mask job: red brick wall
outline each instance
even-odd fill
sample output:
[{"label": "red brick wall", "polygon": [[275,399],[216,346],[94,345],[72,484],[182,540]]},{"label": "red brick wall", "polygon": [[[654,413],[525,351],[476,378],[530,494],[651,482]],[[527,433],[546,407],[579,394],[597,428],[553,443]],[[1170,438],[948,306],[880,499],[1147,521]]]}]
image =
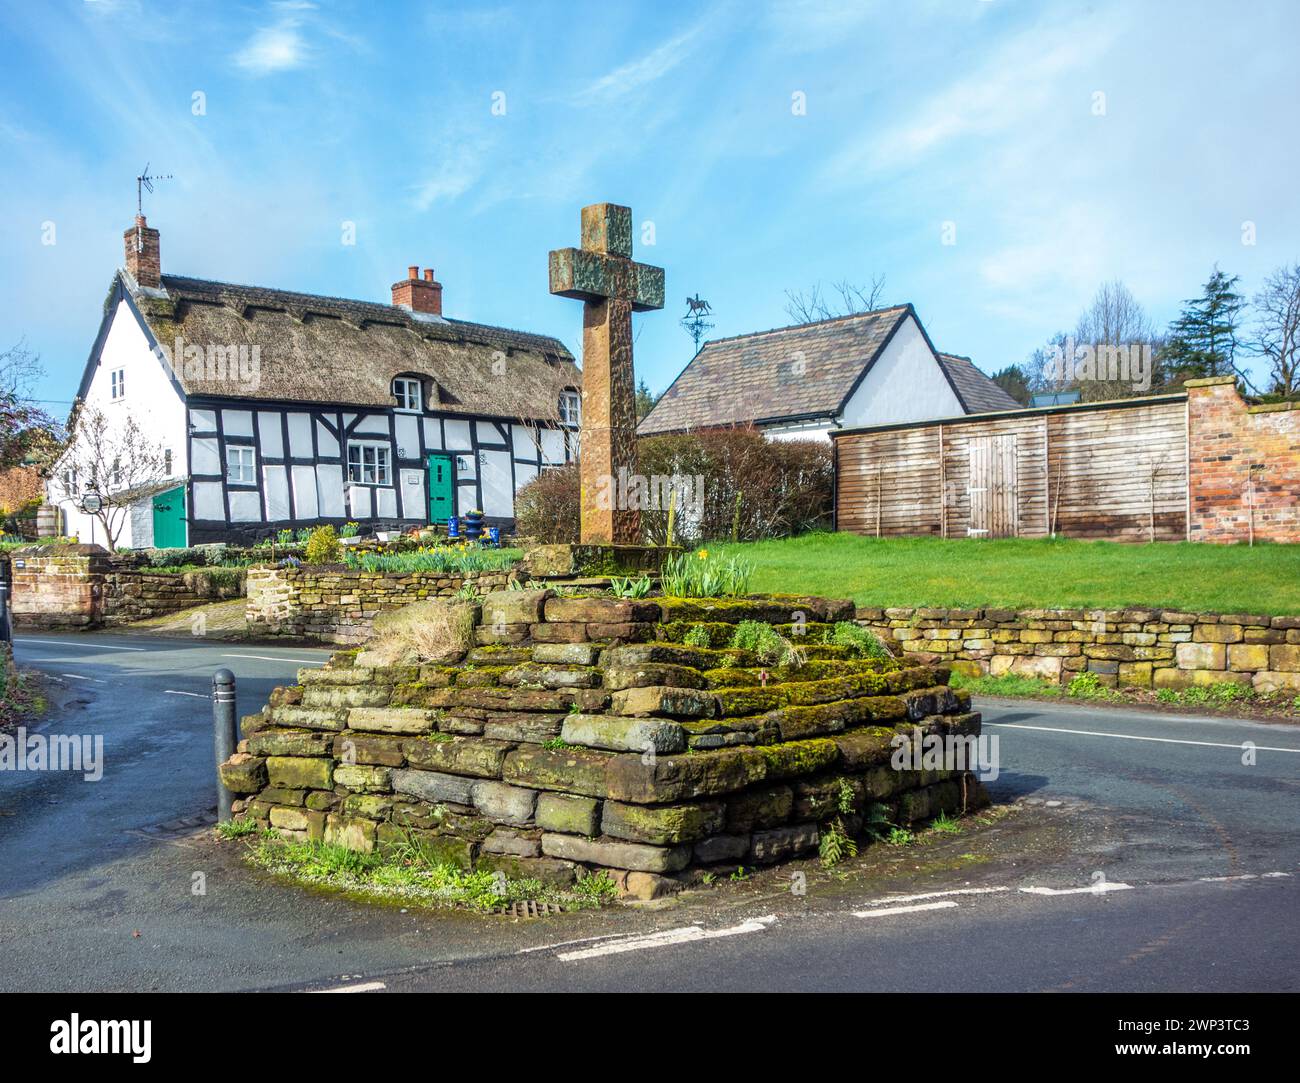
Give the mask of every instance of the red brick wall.
[{"label": "red brick wall", "polygon": [[1193,541],[1232,542],[1254,539],[1300,543],[1300,403],[1248,406],[1237,394],[1233,377],[1189,381],[1189,539]]}]

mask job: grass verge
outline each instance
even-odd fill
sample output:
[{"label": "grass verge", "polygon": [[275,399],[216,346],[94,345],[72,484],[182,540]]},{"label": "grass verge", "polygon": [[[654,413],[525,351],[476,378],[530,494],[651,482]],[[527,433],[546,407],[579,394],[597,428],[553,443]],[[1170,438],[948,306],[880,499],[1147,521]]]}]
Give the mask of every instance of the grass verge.
[{"label": "grass verge", "polygon": [[749,589],[758,592],[786,592],[852,598],[858,605],[885,607],[1109,608],[1146,607],[1188,611],[1276,615],[1300,614],[1300,545],[1219,545],[1188,543],[1133,545],[1073,539],[991,539],[871,538],[848,534],[813,533],[789,539],[709,546],[722,557],[741,556],[755,565]]},{"label": "grass verge", "polygon": [[1115,689],[1105,686],[1091,673],[1080,674],[1064,685],[1036,678],[1012,675],[970,677],[953,670],[950,679],[951,687],[969,690],[972,694],[998,698],[1046,699],[1141,706],[1160,706],[1197,709],[1226,714],[1300,721],[1300,697],[1291,692],[1261,693],[1249,686],[1228,682],[1178,689]]},{"label": "grass verge", "polygon": [[[223,838],[247,838],[247,858],[258,868],[300,884],[336,890],[376,900],[439,907],[455,907],[487,914],[514,903],[531,900],[556,904],[567,910],[595,908],[616,897],[615,883],[604,873],[584,874],[571,889],[563,892],[536,879],[514,879],[489,871],[468,872],[452,864],[430,862],[413,842],[387,853],[363,853],[330,843],[288,841],[274,832],[224,825],[218,829]],[[250,820],[235,820],[234,825],[250,824]]]}]

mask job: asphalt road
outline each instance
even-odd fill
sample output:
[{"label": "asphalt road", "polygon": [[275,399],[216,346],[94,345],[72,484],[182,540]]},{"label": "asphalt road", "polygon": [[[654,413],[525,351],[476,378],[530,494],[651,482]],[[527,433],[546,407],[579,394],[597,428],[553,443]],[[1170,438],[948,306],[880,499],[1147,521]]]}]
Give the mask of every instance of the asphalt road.
[{"label": "asphalt road", "polygon": [[[244,866],[233,845],[216,843],[200,829],[213,804],[210,674],[225,665],[238,675],[241,714],[257,709],[271,688],[326,657],[327,651],[98,634],[18,637],[17,659],[50,676],[54,702],[42,733],[103,734],[106,770],[98,783],[67,772],[0,773],[0,990],[48,990],[320,988],[472,990],[773,989],[866,990],[1295,990],[1300,947],[1293,916],[1300,908],[1300,729],[1284,726],[1049,704],[983,704],[988,733],[999,736],[1001,776],[989,785],[1002,810],[987,822],[913,848],[870,847],[849,876],[830,875],[805,862],[806,892],[794,894],[786,869],[688,894],[667,907],[619,908],[527,921],[381,907],[288,887]],[[1245,742],[1255,745],[1253,766],[1242,763]]]}]

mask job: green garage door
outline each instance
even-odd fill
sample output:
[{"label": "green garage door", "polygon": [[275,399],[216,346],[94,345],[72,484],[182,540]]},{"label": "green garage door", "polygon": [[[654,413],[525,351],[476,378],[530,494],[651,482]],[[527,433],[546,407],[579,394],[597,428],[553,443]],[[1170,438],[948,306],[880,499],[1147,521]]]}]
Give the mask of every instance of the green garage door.
[{"label": "green garage door", "polygon": [[154,496],[152,503],[154,546],[158,548],[178,548],[187,546],[187,533],[185,515],[185,505],[186,489],[183,485]]}]

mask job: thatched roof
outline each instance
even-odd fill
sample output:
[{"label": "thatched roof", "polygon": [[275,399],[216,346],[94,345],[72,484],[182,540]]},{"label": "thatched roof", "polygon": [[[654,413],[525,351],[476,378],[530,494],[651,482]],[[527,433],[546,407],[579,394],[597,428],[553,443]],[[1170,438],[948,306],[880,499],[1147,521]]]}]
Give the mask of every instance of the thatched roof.
[{"label": "thatched roof", "polygon": [[568,350],[557,338],[415,313],[392,305],[163,275],[161,290],[143,290],[123,271],[122,279],[152,333],[165,350],[174,352],[177,340],[200,348],[259,347],[259,366],[256,382],[173,357],[174,372],[186,394],[363,407],[386,407],[393,404],[392,378],[408,373],[424,377],[430,405],[443,412],[534,419],[554,418],[561,389],[580,385],[581,374]]}]

